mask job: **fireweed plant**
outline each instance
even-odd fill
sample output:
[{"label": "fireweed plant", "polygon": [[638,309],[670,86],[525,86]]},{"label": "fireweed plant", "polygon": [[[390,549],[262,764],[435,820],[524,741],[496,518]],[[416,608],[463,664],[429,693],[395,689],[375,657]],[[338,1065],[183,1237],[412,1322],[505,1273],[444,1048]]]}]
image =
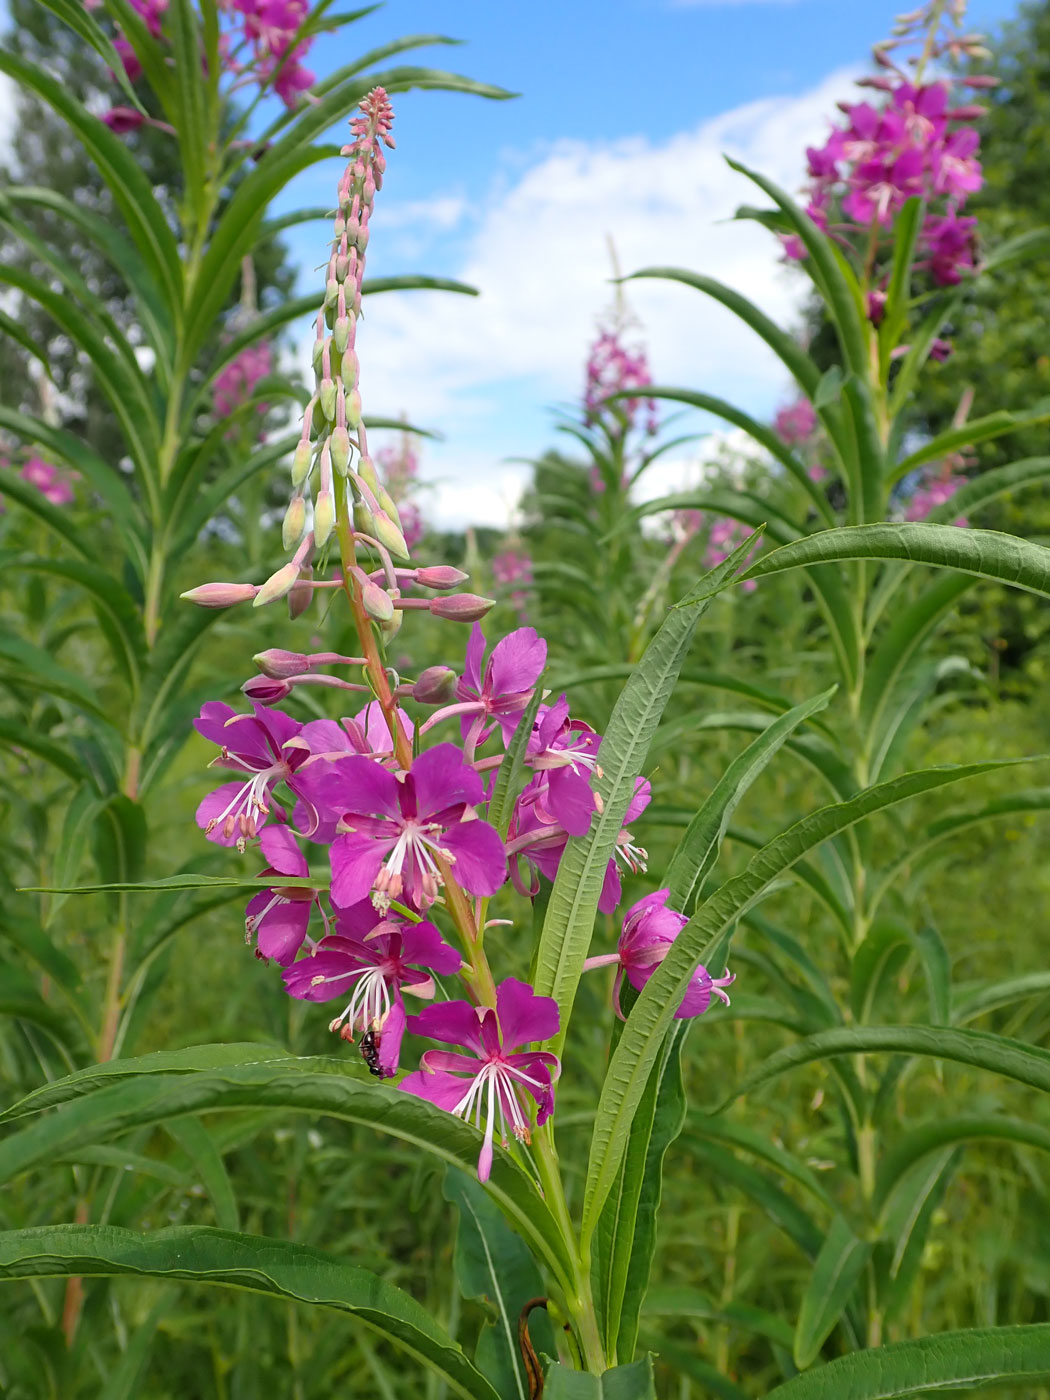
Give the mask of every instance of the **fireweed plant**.
[{"label": "fireweed plant", "polygon": [[[887,868],[864,836],[865,818],[1011,762],[983,762],[899,772],[897,739],[926,695],[922,643],[974,576],[1050,594],[1050,550],[1022,539],[927,521],[886,523],[898,481],[1018,422],[1007,412],[974,418],[923,446],[907,440],[907,393],[951,314],[951,287],[931,293],[917,260],[923,201],[910,193],[878,234],[879,258],[855,260],[770,182],[753,175],[776,209],[751,213],[800,245],[840,342],[842,365],[828,373],[739,294],[692,273],[662,272],[732,305],[784,360],[819,420],[826,483],[782,436],[707,396],[608,378],[609,344],[594,361],[605,391],[708,409],[747,429],[783,468],[797,511],[769,496],[664,500],[659,508],[716,512],[752,530],[672,606],[653,604],[635,628],[636,593],[619,603],[632,645],[612,634],[606,672],[630,674],[600,733],[577,714],[573,687],[547,687],[548,642],[529,626],[487,637],[479,626],[490,605],[451,564],[414,558],[393,492],[370,453],[357,337],[367,248],[392,132],[388,93],[410,85],[482,88],[429,70],[337,75],[275,120],[221,218],[215,165],[249,158],[218,118],[224,25],[213,7],[138,10],[114,0],[112,12],[178,135],[187,175],[178,240],[116,135],[37,71],[5,55],[0,64],[68,117],[111,180],[131,241],[115,245],[135,282],[158,361],[150,380],[108,325],[82,285],[40,298],[81,335],[129,438],[130,474],[96,462],[72,437],[2,409],[2,425],[92,483],[126,535],[138,583],[125,602],[100,559],[65,571],[106,605],[105,630],[131,677],[107,702],[134,725],[111,738],[118,778],[103,798],[109,829],[142,834],[144,798],[189,725],[172,668],[188,643],[163,631],[181,605],[191,627],[226,618],[225,665],[192,706],[224,780],[197,807],[202,846],[230,873],[141,875],[141,851],[96,863],[114,915],[100,1030],[86,1021],[87,1053],[41,1058],[44,1082],[6,1110],[0,1176],[7,1183],[73,1160],[80,1170],[74,1223],[0,1230],[0,1277],[32,1281],[46,1327],[59,1323],[48,1280],[64,1280],[57,1310],[71,1348],[96,1275],[231,1286],[347,1314],[432,1375],[429,1391],[486,1400],[656,1395],[643,1308],[649,1288],[665,1157],[687,1120],[784,1172],[826,1212],[826,1230],[785,1211],[811,1260],[795,1325],[741,1308],[727,1314],[772,1341],[761,1368],[778,1400],[924,1394],[962,1386],[1050,1382],[1050,1324],[981,1328],[922,1337],[894,1331],[937,1198],[921,1188],[946,1150],[981,1134],[1045,1148],[1032,1126],[1005,1119],[928,1120],[881,1150],[902,1067],[925,1055],[1050,1090],[1050,1056],[1036,1046],[965,1026],[936,939],[917,939],[934,1006],[928,1024],[870,1024],[893,943],[874,916],[881,901],[899,899],[918,852]],[[331,1239],[340,1209],[320,1207],[325,1249],[299,1242],[291,1192],[285,1232],[243,1232],[222,1152],[231,1119],[277,1114],[355,1125],[341,1178],[378,1133],[449,1169],[443,1194],[460,1212],[454,1272],[464,1297],[488,1299],[488,1320],[468,1355],[449,1305],[426,1306],[382,1276],[355,1232]],[[778,711],[704,795],[663,869],[645,869],[651,747],[702,621],[721,593],[760,606],[764,579],[797,567],[819,601],[840,670],[838,685]],[[205,456],[229,443],[226,424],[198,421],[224,365],[306,307],[285,308],[224,341],[221,312],[271,196],[296,171],[331,152],[312,140],[356,106],[315,323],[314,384],[303,405],[302,431],[226,467]],[[328,1021],[335,1054],[301,1058],[272,1043],[219,1043],[127,1056],[138,987],[129,911],[136,890],[167,900],[247,894],[245,929],[258,981],[280,982],[294,1010]],[[716,1098],[727,1075],[705,1055],[705,1034],[780,965],[797,1039],[730,1091],[734,1098],[800,1063],[831,1057],[857,1190],[833,1199],[804,1160],[713,1112],[687,1108],[682,1054],[700,1061]],[[175,562],[223,503],[232,481],[291,456],[281,564],[244,580],[198,583],[176,604]],[[731,877],[715,869],[738,804],[778,752],[791,745],[812,759],[832,789],[830,804],[785,827]],[[857,990],[847,1018],[815,957],[789,936],[769,959],[733,936],[792,875],[817,894],[835,917]],[[220,1224],[147,1229],[144,1206],[110,1223],[130,1167],[199,1174]],[[602,400],[587,411],[617,541],[641,518],[625,496],[628,412]],[[677,1396],[692,1377],[731,1397],[749,1393],[695,1348],[655,1339]],[[1045,460],[990,472],[935,509],[970,518],[995,492],[1050,472]],[[594,1077],[601,1085],[583,1120],[590,1146],[578,1161],[556,1139],[565,1089]],[[3,491],[74,547],[90,547],[34,486],[6,471]],[[400,659],[425,621],[444,637],[445,662],[418,670]],[[392,1172],[377,1154],[368,1171],[369,1212],[387,1219]],[[229,652],[259,643],[238,705],[227,704]],[[110,41],[88,13],[63,4],[60,13],[119,68]],[[153,1310],[120,1361],[130,1385],[159,1321]],[[82,774],[56,738],[43,742],[18,739],[69,778]],[[72,1018],[82,1011],[68,966],[44,954]],[[907,592],[916,562],[949,570],[934,590]],[[153,1129],[168,1131],[182,1154],[174,1166],[149,1152]],[[870,297],[887,245],[890,271],[877,325]],[[315,1357],[299,1356],[288,1330],[296,1385],[310,1385]],[[930,55],[945,5],[921,16]],[[322,651],[311,638],[329,624],[348,642]],[[581,1019],[594,988],[605,1009],[596,1026]],[[332,1325],[318,1337],[316,1362],[332,1354]],[[975,815],[944,817],[935,842]],[[259,380],[251,397],[274,402],[274,385]],[[693,1296],[677,1312],[709,1318]],[[730,1150],[715,1167],[739,1179]],[[134,727],[144,693],[149,734]],[[746,568],[763,523],[767,545]]]}]

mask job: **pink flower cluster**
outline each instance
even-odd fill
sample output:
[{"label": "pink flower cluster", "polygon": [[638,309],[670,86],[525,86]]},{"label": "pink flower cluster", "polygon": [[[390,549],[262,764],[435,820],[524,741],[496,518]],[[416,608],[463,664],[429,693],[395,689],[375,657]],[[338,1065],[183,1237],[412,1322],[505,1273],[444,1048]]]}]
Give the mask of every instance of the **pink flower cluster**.
[{"label": "pink flower cluster", "polygon": [[[315,74],[302,65],[313,41],[312,37],[296,38],[308,14],[308,0],[220,0],[220,9],[226,20],[218,42],[224,72],[234,79],[231,90],[254,83],[263,91],[272,90],[286,106],[293,107],[314,82]],[[163,20],[170,0],[129,0],[154,39],[164,40]],[[115,107],[102,118],[118,135],[132,131],[145,124],[170,128],[146,117],[134,107]],[[119,33],[113,42],[131,82],[142,77],[142,67],[130,39]],[[88,8],[97,8],[101,0],[84,0]]]},{"label": "pink flower cluster", "polygon": [[[216,378],[213,387],[213,401],[216,414],[219,418],[229,417],[243,403],[250,398],[259,382],[273,372],[274,365],[272,348],[268,342],[262,341],[246,347],[232,360],[227,364]],[[267,411],[269,404],[258,404],[258,413],[263,416]]]},{"label": "pink flower cluster", "polygon": [[645,349],[639,345],[631,346],[626,343],[627,321],[620,312],[606,319],[590,349],[587,360],[584,399],[585,414],[588,422],[604,421],[615,423],[615,414],[624,415],[629,428],[633,427],[644,400],[647,414],[645,428],[647,434],[654,435],[658,430],[656,401],[642,396],[618,400],[615,405],[602,406],[607,395],[631,389],[643,390],[653,382]]},{"label": "pink flower cluster", "polygon": [[[809,399],[802,397],[778,409],[773,422],[773,429],[788,447],[803,447],[812,445],[817,431],[818,421],[815,409]],[[818,462],[813,462],[807,469],[810,479],[817,483],[827,476],[827,468]]]},{"label": "pink flower cluster", "polygon": [[[715,519],[710,529],[708,543],[703,562],[706,569],[711,569],[722,563],[747,536],[750,531],[741,523],[727,518]],[[753,592],[757,587],[756,580],[743,580],[739,586],[743,592]],[[750,562],[758,548],[757,543],[745,562]]]},{"label": "pink flower cluster", "polygon": [[522,549],[509,545],[493,557],[490,564],[494,581],[499,589],[506,592],[509,604],[524,619],[529,597],[529,592],[533,579],[532,558]]},{"label": "pink flower cluster", "polygon": [[[972,124],[984,111],[955,91],[957,87],[989,87],[996,80],[983,77],[923,81],[925,64],[945,56],[984,54],[975,35],[936,37],[942,6],[928,5],[909,18],[891,39],[877,46],[874,54],[883,74],[863,80],[863,85],[881,94],[879,100],[841,104],[846,124],[834,127],[824,146],[807,148],[809,183],[807,212],[817,225],[850,250],[863,252],[872,272],[883,245],[882,237],[908,199],[918,196],[926,203],[918,267],[928,272],[936,286],[954,285],[974,266],[976,219],[960,216],[968,196],[982,186],[982,173],[978,158],[979,134]],[[912,40],[921,29],[922,53],[902,67],[890,56],[893,50]],[[792,234],[783,239],[786,256],[795,260],[806,256],[802,241]],[[877,290],[869,300],[869,313],[877,323],[885,299]]]},{"label": "pink flower cluster", "polygon": [[75,498],[71,482],[75,478],[75,474],[63,472],[57,467],[36,456],[32,456],[25,462],[19,473],[21,478],[38,489],[45,499],[55,506],[66,506],[72,504]]},{"label": "pink flower cluster", "polygon": [[[936,509],[950,501],[967,479],[957,472],[962,463],[956,458],[950,458],[926,468],[919,483],[908,501],[905,511],[905,520],[915,522],[925,520]],[[969,523],[966,518],[961,516],[951,523],[964,529]]]},{"label": "pink flower cluster", "polygon": [[407,548],[411,554],[422,542],[426,528],[421,507],[415,497],[418,487],[420,457],[414,436],[405,429],[396,444],[385,444],[376,454],[377,465],[382,469],[382,479],[397,508]]}]

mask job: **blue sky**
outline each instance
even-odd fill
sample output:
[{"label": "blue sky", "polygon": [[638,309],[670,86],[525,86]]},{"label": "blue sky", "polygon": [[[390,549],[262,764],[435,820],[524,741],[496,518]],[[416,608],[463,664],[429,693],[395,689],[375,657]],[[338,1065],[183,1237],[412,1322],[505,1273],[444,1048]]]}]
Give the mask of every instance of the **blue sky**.
[{"label": "blue sky", "polygon": [[[372,223],[370,273],[425,271],[461,277],[482,289],[477,301],[426,294],[386,295],[370,304],[359,343],[366,414],[398,415],[445,434],[443,443],[424,449],[425,474],[437,483],[430,513],[443,523],[506,522],[526,474],[510,457],[536,455],[554,441],[550,407],[578,395],[588,340],[610,295],[606,238],[614,237],[625,270],[656,262],[689,266],[731,282],[789,323],[803,288],[781,265],[775,243],[761,229],[725,223],[736,205],[751,198],[746,181],[727,171],[719,155],[726,150],[793,188],[801,182],[804,145],[818,138],[868,59],[871,43],[887,34],[899,5],[877,0],[543,0],[530,5],[462,0],[393,0],[310,56],[320,73],[402,33],[445,33],[467,41],[456,48],[430,48],[404,60],[453,69],[522,94],[506,103],[431,92],[400,95],[395,102],[397,141]],[[787,392],[778,368],[743,328],[687,290],[649,282],[636,284],[629,295],[658,380],[706,389],[767,414]],[[339,172],[321,165],[302,177],[283,205],[328,203]],[[323,253],[323,229],[308,225],[295,234],[294,251],[307,290]],[[969,28],[993,29],[1016,11],[1012,0],[972,0]],[[668,462],[654,489],[677,485],[699,469],[683,459]]]}]

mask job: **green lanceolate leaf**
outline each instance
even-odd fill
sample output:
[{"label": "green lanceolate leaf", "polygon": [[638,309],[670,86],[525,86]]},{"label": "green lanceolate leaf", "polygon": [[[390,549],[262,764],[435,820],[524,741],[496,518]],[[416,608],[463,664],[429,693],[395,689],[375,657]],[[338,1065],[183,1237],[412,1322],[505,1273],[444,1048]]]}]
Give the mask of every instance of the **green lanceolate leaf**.
[{"label": "green lanceolate leaf", "polygon": [[985,1032],[942,1027],[910,1026],[867,1026],[834,1028],[809,1037],[770,1056],[738,1086],[724,1102],[730,1102],[795,1067],[828,1058],[857,1053],[899,1053],[945,1059],[984,1070],[1050,1093],[1050,1051],[1009,1038]]},{"label": "green lanceolate leaf", "polygon": [[924,464],[941,459],[961,449],[1002,436],[1008,433],[1045,422],[1050,418],[1050,400],[1044,400],[1024,413],[1012,413],[1002,410],[943,432],[907,457],[894,468],[889,478],[891,484],[897,482]]},{"label": "green lanceolate leaf", "polygon": [[542,678],[538,678],[532,700],[523,713],[497,772],[488,809],[488,819],[496,828],[502,838],[506,839],[508,829],[514,806],[520,793],[525,754],[528,742],[532,735],[534,725],[543,693]]},{"label": "green lanceolate leaf", "polygon": [[731,818],[749,788],[794,731],[810,717],[826,708],[835,692],[835,687],[797,706],[775,721],[731,763],[691,823],[673,855],[663,879],[670,891],[668,903],[675,909],[685,911],[716,861]]},{"label": "green lanceolate leaf", "polygon": [[363,1268],[301,1245],[276,1239],[193,1226],[142,1233],[112,1227],[63,1225],[0,1233],[0,1278],[9,1280],[57,1277],[156,1277],[236,1288],[291,1299],[349,1314],[443,1378],[452,1393],[470,1400],[503,1400],[452,1341],[411,1296]]},{"label": "green lanceolate leaf", "polygon": [[887,1322],[895,1320],[911,1298],[925,1248],[935,1217],[961,1155],[959,1150],[948,1147],[925,1158],[898,1180],[884,1204],[879,1226],[887,1239],[876,1248],[874,1269],[880,1307]]},{"label": "green lanceolate leaf", "polygon": [[[258,1063],[252,1046],[253,1062],[178,1074],[128,1074],[116,1083],[82,1075],[51,1085],[23,1103],[41,1107],[41,1095],[59,1092],[62,1084],[75,1085],[78,1098],[0,1142],[0,1180],[28,1170],[72,1149],[107,1141],[132,1128],[211,1111],[266,1108],[328,1115],[391,1134],[446,1163],[475,1173],[481,1140],[477,1130],[425,1102],[371,1079],[363,1065],[343,1060],[296,1060],[286,1057],[272,1063]],[[497,1151],[486,1190],[521,1235],[567,1287],[572,1271],[564,1239],[532,1180],[505,1152]]]},{"label": "green lanceolate leaf", "polygon": [[[614,858],[620,831],[656,727],[673,690],[703,609],[693,608],[690,594],[672,611],[650,643],[613,709],[600,749],[601,776],[595,785],[603,803],[587,835],[569,841],[555,880],[535,958],[533,982],[538,993],[558,1000],[562,1028],[554,1048],[562,1044],[591,940],[598,903],[609,862]],[[727,560],[702,578],[697,588],[716,587],[733,574],[753,544],[753,538],[732,553]]]},{"label": "green lanceolate leaf", "polygon": [[879,1161],[873,1203],[874,1210],[880,1211],[898,1184],[917,1162],[948,1147],[982,1141],[1005,1142],[1043,1152],[1050,1152],[1050,1130],[1030,1121],[994,1115],[974,1115],[940,1119],[916,1126],[896,1140]]},{"label": "green lanceolate leaf", "polygon": [[608,1357],[613,1360],[634,1358],[640,1310],[648,1287],[656,1245],[664,1156],[671,1143],[680,1135],[685,1117],[685,1098],[680,1058],[686,1029],[683,1025],[666,1042],[665,1053],[652,1072],[634,1121],[618,1177],[603,1210],[595,1235],[592,1259],[595,1299]]},{"label": "green lanceolate leaf", "polygon": [[733,925],[761,898],[766,888],[815,846],[873,814],[919,794],[1010,764],[993,763],[926,769],[871,788],[844,802],[825,808],[795,824],[755,855],[742,873],[725,883],[686,925],[640,995],[610,1062],[595,1119],[585,1192],[583,1238],[588,1240],[617,1173],[633,1116],[676,1009],[685,994],[696,965],[702,961],[720,969]]},{"label": "green lanceolate leaf", "polygon": [[843,1357],[791,1380],[769,1392],[765,1400],[859,1400],[908,1400],[920,1396],[1003,1387],[1029,1387],[1050,1381],[1050,1323],[1027,1326],[967,1330],[943,1333]]},{"label": "green lanceolate leaf", "polygon": [[176,1120],[166,1125],[167,1132],[187,1156],[206,1191],[213,1207],[217,1224],[222,1230],[233,1231],[239,1230],[239,1214],[233,1187],[221,1155],[206,1127],[197,1119],[189,1117]]},{"label": "green lanceolate leaf", "polygon": [[[545,1284],[524,1242],[509,1227],[477,1181],[464,1173],[450,1169],[445,1176],[444,1195],[459,1211],[455,1258],[456,1277],[463,1297],[482,1300],[492,1312],[491,1320],[484,1325],[475,1352],[475,1363],[501,1396],[510,1400],[529,1400],[529,1384],[519,1342],[519,1324],[525,1305],[543,1297]],[[543,1308],[534,1308],[527,1321],[533,1350],[550,1354],[554,1349],[553,1334]]]},{"label": "green lanceolate leaf", "polygon": [[654,1377],[651,1356],[630,1364],[609,1369],[600,1376],[569,1369],[555,1362],[547,1369],[542,1400],[655,1400]]},{"label": "green lanceolate leaf", "polygon": [[[273,877],[237,876],[214,876],[192,873],[184,873],[153,880],[133,882],[126,881],[38,887],[23,887],[26,892],[60,893],[89,893],[112,892],[137,893],[170,892],[198,889],[213,889],[242,890],[273,888]],[[282,885],[292,887],[326,889],[327,880],[308,877],[282,877]]]},{"label": "green lanceolate leaf", "polygon": [[827,531],[796,540],[764,555],[741,576],[746,579],[760,578],[793,568],[849,559],[896,559],[954,569],[1050,597],[1050,549],[1027,540],[999,532],[914,523],[849,526]]},{"label": "green lanceolate leaf", "polygon": [[932,523],[949,524],[961,516],[967,516],[1000,496],[1044,482],[1050,477],[1050,457],[1034,457],[1021,460],[983,472],[977,477],[962,484],[950,500],[932,510],[927,519]]},{"label": "green lanceolate leaf", "polygon": [[858,1238],[842,1215],[834,1215],[802,1298],[793,1344],[794,1363],[801,1370],[807,1369],[817,1357],[823,1344],[840,1319],[871,1255],[871,1244]]}]

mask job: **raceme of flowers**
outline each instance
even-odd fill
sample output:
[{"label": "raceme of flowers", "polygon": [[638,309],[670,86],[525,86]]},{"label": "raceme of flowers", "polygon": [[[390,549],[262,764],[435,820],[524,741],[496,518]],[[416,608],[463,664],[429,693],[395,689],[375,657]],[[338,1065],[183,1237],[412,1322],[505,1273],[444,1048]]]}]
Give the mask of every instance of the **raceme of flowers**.
[{"label": "raceme of flowers", "polygon": [[[35,487],[51,505],[58,507],[71,505],[75,499],[72,482],[78,479],[78,474],[64,470],[33,454],[24,462],[18,473],[22,480]],[[0,466],[7,467],[12,465],[6,454],[0,449]],[[0,496],[0,513],[5,509]]]},{"label": "raceme of flowers", "polygon": [[[603,406],[603,402],[609,394],[632,389],[643,390],[653,382],[644,346],[627,344],[628,319],[617,309],[603,321],[589,351],[586,367],[584,405],[586,420],[593,423],[605,416],[608,422],[616,422],[611,406]],[[614,413],[625,416],[628,428],[633,427],[644,401],[646,409],[645,433],[652,435],[658,431],[656,400],[646,399],[640,392],[639,397],[617,400]]]},{"label": "raceme of flowers", "polygon": [[[341,590],[351,606],[361,655],[267,649],[254,657],[260,672],[245,684],[251,710],[207,702],[195,723],[200,735],[219,749],[213,764],[230,778],[202,800],[195,818],[210,842],[258,854],[265,886],[248,902],[245,933],[257,956],[278,964],[289,996],[329,1004],[331,1031],[358,1045],[370,1072],[384,1079],[399,1075],[406,1034],[437,1043],[397,1086],[475,1124],[482,1133],[478,1176],[489,1177],[495,1143],[524,1142],[552,1113],[559,1059],[543,1046],[561,1029],[558,1005],[512,977],[495,980],[484,944],[489,899],[508,888],[529,897],[554,877],[570,839],[586,834],[602,804],[593,783],[601,769],[602,737],[571,714],[567,696],[538,695],[548,646],[530,626],[517,629],[488,646],[478,622],[492,601],[454,591],[467,577],[451,565],[413,565],[391,498],[367,452],[354,344],[369,215],[381,180],[392,115],[385,93],[377,88],[354,120],[315,352],[316,391],[305,413],[284,537],[293,559],[262,585],[208,583],[183,596],[205,606],[264,605],[286,595],[296,616],[320,588]],[[461,670],[432,665],[410,681],[385,666],[380,649],[398,630],[406,610],[473,623]],[[661,898],[639,933],[638,906],[630,911],[616,954],[601,956],[640,986],[687,920]],[[631,830],[649,802],[649,783],[639,777],[603,881],[599,909],[611,914],[621,900],[621,871],[644,872],[646,856]],[[320,685],[356,696],[350,717],[301,721],[276,706],[302,685]],[[499,830],[492,809],[496,780],[523,725],[521,788]],[[728,982],[700,970],[678,1015],[699,1015]],[[306,525],[306,495],[315,466],[320,474],[311,530]],[[339,547],[339,567],[328,566],[329,540]]]},{"label": "raceme of flowers", "polygon": [[507,601],[523,621],[526,612],[533,575],[532,559],[521,546],[508,545],[493,556],[490,562],[493,580],[499,589],[505,593]]},{"label": "raceme of flowers", "polygon": [[[268,342],[262,341],[244,348],[222,370],[215,378],[213,386],[213,401],[216,415],[221,418],[231,415],[239,406],[250,398],[259,382],[271,374],[274,368],[273,352]],[[268,408],[268,404],[259,404],[256,409],[260,415],[265,414]]]},{"label": "raceme of flowers", "polygon": [[[975,265],[976,219],[962,214],[968,196],[982,187],[978,132],[973,124],[984,112],[965,90],[994,87],[995,78],[980,75],[926,79],[926,68],[936,60],[987,56],[977,35],[938,32],[943,6],[931,3],[901,22],[891,37],[874,48],[881,74],[861,81],[874,94],[871,101],[841,104],[846,123],[834,127],[824,146],[808,148],[808,215],[828,234],[863,258],[872,279],[868,313],[877,323],[883,311],[893,220],[908,199],[918,195],[925,203],[916,269],[926,271],[936,286],[956,285]],[[788,258],[805,258],[803,243],[793,234],[782,239]],[[900,65],[893,53],[910,42],[921,42],[920,54]]]}]

